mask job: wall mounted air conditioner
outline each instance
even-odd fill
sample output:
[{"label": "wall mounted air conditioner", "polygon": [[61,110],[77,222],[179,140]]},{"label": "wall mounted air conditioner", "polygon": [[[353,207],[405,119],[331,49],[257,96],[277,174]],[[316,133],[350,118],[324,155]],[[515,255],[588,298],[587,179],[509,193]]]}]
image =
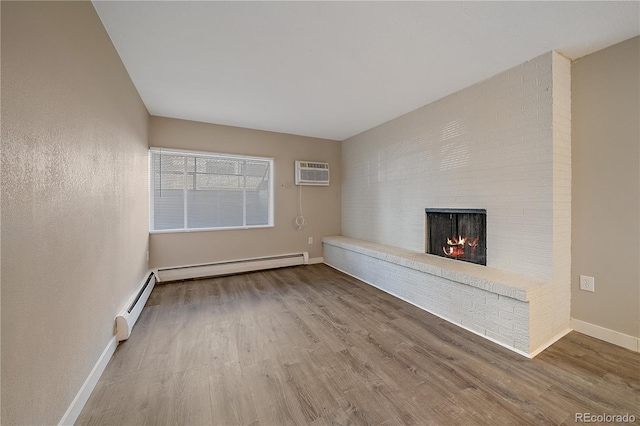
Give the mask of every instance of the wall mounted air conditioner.
[{"label": "wall mounted air conditioner", "polygon": [[295,185],[324,186],[328,186],[330,181],[329,167],[328,163],[304,161],[295,161]]}]

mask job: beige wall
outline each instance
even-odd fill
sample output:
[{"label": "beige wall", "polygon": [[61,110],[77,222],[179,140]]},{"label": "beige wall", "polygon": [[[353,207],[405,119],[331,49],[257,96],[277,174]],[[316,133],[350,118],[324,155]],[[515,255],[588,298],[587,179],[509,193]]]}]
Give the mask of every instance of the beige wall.
[{"label": "beige wall", "polygon": [[[637,37],[576,60],[572,69],[573,106],[572,111],[573,130],[572,145],[573,160],[572,275],[572,317],[605,328],[636,337],[640,337],[640,226],[640,110],[639,106],[640,92],[640,38]],[[579,274],[595,277],[595,294],[579,290]]]},{"label": "beige wall", "polygon": [[148,114],[90,2],[6,2],[2,1],[2,247],[2,369],[2,424],[58,424],[112,336],[115,316],[140,283],[147,268],[146,253],[148,240],[147,151]]},{"label": "beige wall", "polygon": [[[274,228],[158,234],[150,234],[150,264],[152,268],[204,263],[225,260],[307,251],[312,258],[322,256],[321,237],[340,234],[340,142],[327,140],[159,117],[150,117],[149,146],[270,157],[274,157],[275,189]],[[297,214],[298,194],[299,187],[294,185],[294,160],[310,160],[330,163],[331,183],[329,187],[302,187],[303,210],[307,225],[301,230],[297,230],[294,222]],[[314,237],[314,243],[308,246],[308,237]]]}]

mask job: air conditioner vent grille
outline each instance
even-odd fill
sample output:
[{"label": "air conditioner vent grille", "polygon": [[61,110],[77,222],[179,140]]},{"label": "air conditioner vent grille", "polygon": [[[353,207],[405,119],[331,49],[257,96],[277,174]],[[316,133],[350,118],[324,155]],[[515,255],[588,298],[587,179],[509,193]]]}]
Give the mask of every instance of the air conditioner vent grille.
[{"label": "air conditioner vent grille", "polygon": [[325,186],[329,186],[330,179],[329,164],[327,163],[304,161],[295,161],[295,184],[298,185]]}]

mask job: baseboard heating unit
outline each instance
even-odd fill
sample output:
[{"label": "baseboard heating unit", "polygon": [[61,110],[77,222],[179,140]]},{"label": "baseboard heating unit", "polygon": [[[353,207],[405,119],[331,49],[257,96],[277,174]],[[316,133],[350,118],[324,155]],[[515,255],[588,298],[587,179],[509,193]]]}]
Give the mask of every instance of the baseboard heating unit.
[{"label": "baseboard heating unit", "polygon": [[127,306],[116,318],[116,337],[119,342],[128,339],[134,326],[142,311],[156,283],[156,277],[154,272],[149,272],[146,276],[140,289],[132,298],[127,305]]},{"label": "baseboard heating unit", "polygon": [[309,264],[309,256],[307,251],[302,253],[287,254],[272,256],[219,262],[185,266],[165,268],[159,268],[157,271],[157,278],[159,282],[182,280],[234,274],[276,268]]}]

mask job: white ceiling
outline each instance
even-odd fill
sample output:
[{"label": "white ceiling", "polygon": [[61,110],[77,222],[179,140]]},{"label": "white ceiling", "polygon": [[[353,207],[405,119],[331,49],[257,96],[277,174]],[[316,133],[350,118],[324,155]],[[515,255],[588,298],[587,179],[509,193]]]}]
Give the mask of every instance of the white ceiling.
[{"label": "white ceiling", "polygon": [[345,139],[552,50],[574,59],[640,34],[640,2],[291,2],[93,1],[95,7],[145,104],[152,115],[162,116],[341,140]]}]

